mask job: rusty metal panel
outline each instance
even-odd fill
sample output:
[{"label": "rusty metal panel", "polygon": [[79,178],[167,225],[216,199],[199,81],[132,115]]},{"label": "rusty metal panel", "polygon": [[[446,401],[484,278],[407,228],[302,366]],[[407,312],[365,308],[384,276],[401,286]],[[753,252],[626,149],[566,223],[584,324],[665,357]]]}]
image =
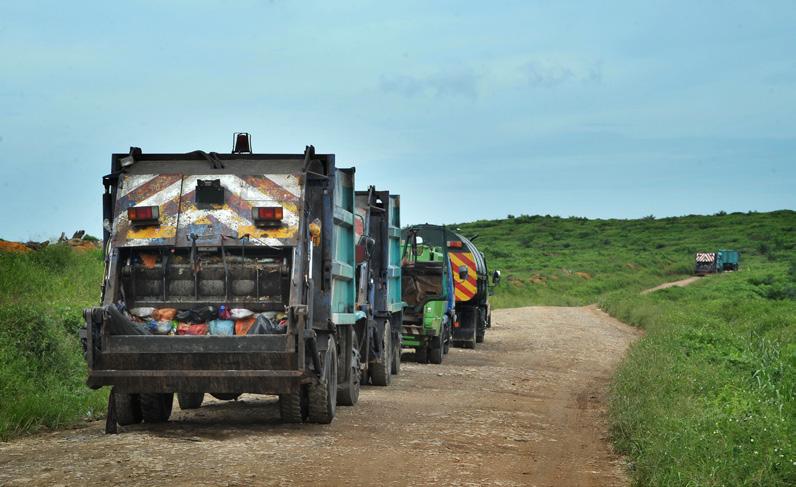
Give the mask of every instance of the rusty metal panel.
[{"label": "rusty metal panel", "polygon": [[[196,234],[198,246],[220,246],[222,236],[240,239],[248,234],[249,238],[241,243],[250,246],[265,246],[274,247],[295,245],[297,239],[303,184],[301,175],[296,173],[263,175],[205,174],[184,175],[178,174],[122,174],[119,180],[115,208],[112,240],[115,247],[167,246],[190,247],[189,235]],[[158,206],[160,211],[160,225],[137,228],[132,226],[127,216],[127,209],[132,206]],[[211,204],[196,203],[197,180],[219,180],[224,190],[224,204]],[[251,209],[258,206],[282,206],[284,215],[281,225],[266,228],[254,226]]]}]

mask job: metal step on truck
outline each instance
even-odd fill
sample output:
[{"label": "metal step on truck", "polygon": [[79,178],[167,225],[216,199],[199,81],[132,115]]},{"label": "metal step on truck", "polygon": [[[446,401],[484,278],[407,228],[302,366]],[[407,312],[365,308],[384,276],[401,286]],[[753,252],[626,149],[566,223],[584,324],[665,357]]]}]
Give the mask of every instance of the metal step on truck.
[{"label": "metal step on truck", "polygon": [[345,370],[354,354],[353,328],[358,321],[354,224],[354,169],[336,168],[334,154],[317,154],[311,145],[301,154],[252,154],[249,134],[235,134],[233,153],[145,154],[138,148],[112,156],[111,173],[104,177],[103,212],[105,269],[100,306],[85,310],[85,342],[89,387],[112,386],[106,430],[115,433],[118,425],[169,420],[175,392],[184,408],[199,407],[206,392],[228,400],[243,393],[278,394],[282,421],[328,423],[335,417],[338,391],[348,376]]},{"label": "metal step on truck", "polygon": [[355,196],[355,220],[357,295],[357,320],[352,330],[350,339],[354,341],[353,355],[347,369],[351,371],[340,391],[338,403],[351,406],[357,402],[360,384],[389,385],[393,374],[397,374],[400,367],[400,327],[402,314],[400,252],[400,197],[385,190],[378,191],[372,186],[365,191],[356,191]]},{"label": "metal step on truck", "polygon": [[401,329],[402,337],[401,341],[402,347],[414,349],[416,362],[441,364],[450,347],[452,336],[452,325],[456,320],[453,280],[450,262],[445,244],[448,234],[444,226],[419,225],[406,228],[402,232],[403,247],[402,258],[402,294],[405,305]]}]

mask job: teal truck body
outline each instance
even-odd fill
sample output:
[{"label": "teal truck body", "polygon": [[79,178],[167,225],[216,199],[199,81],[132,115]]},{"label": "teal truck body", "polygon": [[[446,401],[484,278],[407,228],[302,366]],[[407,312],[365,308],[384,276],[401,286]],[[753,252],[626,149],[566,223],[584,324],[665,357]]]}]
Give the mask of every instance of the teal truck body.
[{"label": "teal truck body", "polygon": [[715,273],[727,271],[738,271],[740,260],[740,253],[735,250],[729,250],[723,249],[713,252],[705,252],[697,253],[695,257],[695,273],[698,275],[704,275],[710,273]]}]

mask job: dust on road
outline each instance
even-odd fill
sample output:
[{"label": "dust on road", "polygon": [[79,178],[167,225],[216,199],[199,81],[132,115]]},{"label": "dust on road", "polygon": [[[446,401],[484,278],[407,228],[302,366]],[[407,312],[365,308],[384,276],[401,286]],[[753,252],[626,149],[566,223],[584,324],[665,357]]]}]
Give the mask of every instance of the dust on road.
[{"label": "dust on road", "polygon": [[276,485],[471,485],[604,486],[628,484],[622,462],[609,448],[605,415],[607,383],[629,344],[639,336],[638,331],[613,319],[595,308],[530,307],[495,311],[485,343],[475,350],[452,349],[442,366],[411,364],[411,354],[405,354],[401,373],[388,388],[364,387],[359,404],[352,408],[340,407],[333,425],[281,425],[275,397],[246,395],[238,402],[213,401],[196,411],[176,411],[169,424],[126,427],[120,435],[104,435],[101,421],[77,429],[43,434],[0,444],[0,485]]}]

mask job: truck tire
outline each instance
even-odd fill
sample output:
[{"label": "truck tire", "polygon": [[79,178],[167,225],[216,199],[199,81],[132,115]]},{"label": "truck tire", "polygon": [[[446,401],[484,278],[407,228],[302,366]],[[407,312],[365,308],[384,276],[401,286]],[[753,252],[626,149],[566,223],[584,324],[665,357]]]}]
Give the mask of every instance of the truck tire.
[{"label": "truck tire", "polygon": [[[337,404],[345,406],[354,406],[358,401],[361,385],[360,383],[362,375],[360,369],[360,361],[359,350],[352,345],[351,358],[351,366],[348,372],[348,376],[344,383],[338,388]],[[356,339],[356,334],[352,331],[351,335],[352,339],[350,343],[354,344],[358,343]]]},{"label": "truck tire", "polygon": [[392,356],[391,331],[389,322],[385,322],[383,332],[381,339],[382,347],[382,353],[380,359],[369,366],[371,383],[377,386],[388,386],[391,380]]},{"label": "truck tire", "polygon": [[322,424],[330,424],[336,415],[337,387],[337,352],[334,338],[330,337],[323,364],[325,371],[324,382],[309,384],[309,392],[308,417],[310,422]]},{"label": "truck tire", "polygon": [[392,363],[391,372],[393,375],[397,375],[400,373],[401,359],[401,351],[400,338],[399,336],[397,344],[395,344],[393,348]]},{"label": "truck tire", "polygon": [[160,423],[168,421],[172,411],[173,403],[173,393],[145,393],[140,395],[140,401],[141,411],[144,422],[149,423]]},{"label": "truck tire", "polygon": [[476,343],[483,343],[485,337],[485,333],[483,332],[478,332],[476,335]]},{"label": "truck tire", "polygon": [[301,423],[306,420],[308,413],[306,390],[302,386],[302,392],[297,393],[283,394],[279,394],[279,407],[281,420],[285,423]]},{"label": "truck tire", "polygon": [[424,364],[428,362],[428,356],[427,349],[426,347],[422,347],[420,348],[416,348],[415,351],[415,359],[417,363],[422,363]]},{"label": "truck tire", "polygon": [[437,337],[432,338],[430,348],[428,354],[428,358],[430,363],[435,364],[441,364],[443,359],[443,349],[444,347],[442,337],[437,336]]},{"label": "truck tire", "polygon": [[138,394],[131,394],[112,392],[114,399],[117,423],[120,425],[125,426],[139,423],[143,420],[140,403],[140,399]]},{"label": "truck tire", "polygon": [[474,349],[477,339],[478,315],[477,310],[471,310],[467,315],[468,324],[468,328],[472,328],[472,332],[469,337],[461,342],[462,347],[468,349]]},{"label": "truck tire", "polygon": [[195,409],[199,408],[202,404],[204,396],[204,393],[177,393],[178,403],[181,410]]}]

